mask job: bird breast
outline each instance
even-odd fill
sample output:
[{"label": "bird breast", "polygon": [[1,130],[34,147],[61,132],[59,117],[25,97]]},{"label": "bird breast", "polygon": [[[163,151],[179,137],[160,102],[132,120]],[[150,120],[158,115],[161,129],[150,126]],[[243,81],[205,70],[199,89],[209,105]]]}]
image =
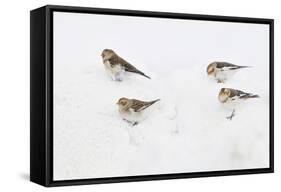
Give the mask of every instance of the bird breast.
[{"label": "bird breast", "polygon": [[220,71],[222,70],[217,70],[216,72],[216,76],[217,78],[226,79],[234,75],[235,74],[237,70],[226,70]]},{"label": "bird breast", "polygon": [[223,103],[227,102],[228,98],[228,96],[224,94],[221,94],[220,92],[218,99],[219,97],[219,101],[222,103]]},{"label": "bird breast", "polygon": [[105,61],[104,62],[105,68],[113,74],[118,74],[124,70],[122,66],[117,64],[118,65],[111,65],[109,61],[107,60]]}]

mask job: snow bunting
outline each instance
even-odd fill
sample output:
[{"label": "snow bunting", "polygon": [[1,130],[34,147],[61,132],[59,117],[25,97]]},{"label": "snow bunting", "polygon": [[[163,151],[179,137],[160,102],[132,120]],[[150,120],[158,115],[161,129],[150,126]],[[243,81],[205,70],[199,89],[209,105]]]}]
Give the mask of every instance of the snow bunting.
[{"label": "snow bunting", "polygon": [[260,96],[251,93],[247,93],[239,90],[228,88],[223,88],[220,90],[219,97],[219,101],[222,103],[226,103],[239,101],[244,100],[251,98],[257,98]]},{"label": "snow bunting", "polygon": [[116,54],[113,50],[109,49],[104,49],[101,55],[103,59],[103,63],[107,72],[108,72],[112,79],[118,81],[122,81],[125,72],[130,72],[142,75],[143,76],[150,79],[150,77],[146,75],[141,71]]},{"label": "snow bunting", "polygon": [[142,101],[134,99],[130,99],[126,98],[123,97],[118,100],[117,104],[119,108],[119,113],[122,118],[133,125],[137,125],[139,121],[143,119],[143,114],[144,110],[160,100],[160,99],[155,100],[151,101]]},{"label": "snow bunting", "polygon": [[207,73],[209,77],[212,77],[216,79],[218,83],[224,83],[225,81],[226,80],[238,71],[239,69],[251,67],[249,66],[240,66],[236,65],[226,62],[211,62],[207,67]]},{"label": "snow bunting", "polygon": [[259,98],[259,96],[255,94],[243,92],[244,91],[228,88],[222,88],[219,93],[219,94],[218,98],[221,103],[225,104],[229,104],[228,106],[232,108],[232,112],[230,116],[226,117],[227,119],[232,120],[232,119],[235,115],[235,108],[234,110],[235,104],[239,104],[242,101],[252,98]]}]

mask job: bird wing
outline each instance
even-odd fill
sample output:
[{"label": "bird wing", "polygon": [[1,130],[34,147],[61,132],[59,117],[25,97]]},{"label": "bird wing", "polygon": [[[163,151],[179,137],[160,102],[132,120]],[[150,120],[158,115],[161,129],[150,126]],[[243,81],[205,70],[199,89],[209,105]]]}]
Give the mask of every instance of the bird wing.
[{"label": "bird wing", "polygon": [[119,65],[123,66],[126,71],[133,72],[139,72],[139,70],[128,62],[122,58],[118,56],[115,56],[109,59],[109,60],[112,66],[113,65]]},{"label": "bird wing", "polygon": [[250,93],[245,93],[245,94],[240,96],[241,99],[245,99],[254,98],[259,98],[259,95]]},{"label": "bird wing", "polygon": [[245,94],[243,91],[232,89],[230,89],[230,96],[229,97],[231,98],[236,96],[240,97],[238,96]]},{"label": "bird wing", "polygon": [[135,111],[133,112],[139,112],[145,109],[151,105],[153,104],[151,102],[147,102],[134,99],[132,99],[132,104],[131,108]]},{"label": "bird wing", "polygon": [[241,66],[235,65],[231,63],[225,62],[217,62],[217,66],[216,67],[222,71],[229,70],[234,70],[246,67],[247,66]]},{"label": "bird wing", "polygon": [[128,62],[122,58],[116,55],[117,56],[115,56],[110,59],[109,60],[112,66],[113,65],[121,65],[124,69],[125,71],[139,74],[146,77],[150,79],[150,77],[145,74],[141,71],[139,70]]},{"label": "bird wing", "polygon": [[254,96],[252,93],[248,93],[238,90],[232,89],[231,91],[230,98],[237,97],[241,99],[245,99],[250,98]]},{"label": "bird wing", "polygon": [[122,62],[122,66],[124,66],[125,70],[129,72],[139,73],[142,71],[140,71],[135,67],[123,59],[121,57],[120,60]]},{"label": "bird wing", "polygon": [[122,65],[122,61],[120,61],[120,57],[116,56],[113,56],[109,59],[108,60],[109,62],[112,67],[116,65]]}]

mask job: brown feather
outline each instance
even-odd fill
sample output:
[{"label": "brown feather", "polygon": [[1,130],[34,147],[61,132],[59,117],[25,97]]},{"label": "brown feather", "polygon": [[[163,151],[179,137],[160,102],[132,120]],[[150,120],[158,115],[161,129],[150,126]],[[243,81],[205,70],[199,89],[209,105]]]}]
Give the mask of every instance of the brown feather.
[{"label": "brown feather", "polygon": [[109,60],[108,58],[109,63],[113,66],[118,65],[122,65],[120,66],[124,67],[125,71],[139,74],[146,77],[150,79],[150,77],[146,75],[141,71],[139,70],[128,62],[119,56],[115,53]]},{"label": "brown feather", "polygon": [[158,101],[159,101],[159,99],[152,101],[146,102],[148,101],[142,101],[134,99],[130,100],[132,101],[132,104],[130,108],[131,108],[136,112],[142,111],[143,110],[150,106]]}]

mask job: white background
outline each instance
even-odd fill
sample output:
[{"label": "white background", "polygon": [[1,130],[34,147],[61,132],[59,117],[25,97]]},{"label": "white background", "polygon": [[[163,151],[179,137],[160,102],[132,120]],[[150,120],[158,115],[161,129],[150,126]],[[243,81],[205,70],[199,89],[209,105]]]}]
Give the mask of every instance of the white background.
[{"label": "white background", "polygon": [[[147,0],[137,1],[105,1],[13,1],[1,2],[1,9],[0,13],[1,23],[0,37],[1,59],[0,81],[1,83],[0,107],[1,117],[0,121],[1,125],[0,148],[1,152],[0,179],[0,185],[1,191],[15,190],[28,191],[41,191],[48,190],[33,183],[28,182],[29,162],[29,10],[47,4],[57,4],[130,9],[193,13],[256,17],[266,17],[276,19],[275,26],[275,54],[275,74],[281,73],[281,69],[278,65],[280,58],[278,54],[280,27],[279,20],[281,19],[280,6],[277,1],[250,1],[246,2],[242,0],[230,1],[222,1],[217,0],[211,1],[179,1],[155,2]],[[280,121],[277,117],[275,123],[275,134],[276,142],[275,159],[276,163],[275,174],[264,174],[256,175],[204,178],[177,180],[130,183],[103,185],[58,188],[49,190],[59,191],[133,191],[157,190],[168,191],[184,191],[188,190],[195,191],[242,191],[251,190],[264,191],[268,190],[272,191],[280,188],[280,154],[279,150],[280,143],[279,134]],[[275,104],[275,108],[276,117],[280,115],[280,89],[276,85]],[[280,76],[275,78],[276,83],[281,80]]]}]

